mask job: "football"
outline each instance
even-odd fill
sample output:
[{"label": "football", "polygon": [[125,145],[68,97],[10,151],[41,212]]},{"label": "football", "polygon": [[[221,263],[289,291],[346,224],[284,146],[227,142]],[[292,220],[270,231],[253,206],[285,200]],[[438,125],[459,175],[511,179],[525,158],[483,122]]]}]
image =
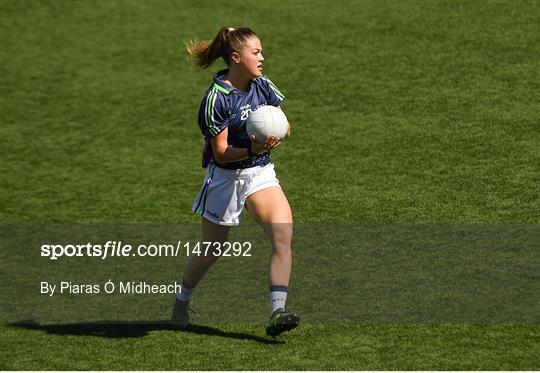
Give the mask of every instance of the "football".
[{"label": "football", "polygon": [[255,135],[257,142],[262,143],[267,135],[274,136],[282,140],[284,139],[288,131],[289,125],[287,118],[281,109],[270,105],[266,105],[259,108],[251,113],[247,120],[246,128],[249,135]]}]

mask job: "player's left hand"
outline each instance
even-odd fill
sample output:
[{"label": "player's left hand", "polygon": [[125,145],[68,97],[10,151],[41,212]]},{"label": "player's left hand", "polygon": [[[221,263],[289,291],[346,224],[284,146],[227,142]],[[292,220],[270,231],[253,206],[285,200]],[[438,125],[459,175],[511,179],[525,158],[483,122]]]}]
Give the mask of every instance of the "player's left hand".
[{"label": "player's left hand", "polygon": [[279,138],[272,136],[267,135],[265,138],[265,142],[264,143],[265,149],[270,150],[275,148],[280,145],[281,145],[281,141]]},{"label": "player's left hand", "polygon": [[281,144],[281,140],[279,138],[272,136],[266,135],[264,143],[258,143],[255,136],[251,134],[252,146],[253,152],[259,154],[265,151],[267,151],[275,148]]}]

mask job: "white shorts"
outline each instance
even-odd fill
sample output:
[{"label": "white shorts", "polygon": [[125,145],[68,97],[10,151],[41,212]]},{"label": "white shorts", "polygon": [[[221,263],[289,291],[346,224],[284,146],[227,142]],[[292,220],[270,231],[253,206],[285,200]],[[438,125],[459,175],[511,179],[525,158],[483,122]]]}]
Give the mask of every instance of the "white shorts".
[{"label": "white shorts", "polygon": [[192,210],[210,221],[220,225],[233,226],[239,225],[241,221],[241,216],[247,197],[256,192],[270,187],[279,186],[279,181],[276,176],[274,165],[270,163],[264,166],[258,166],[244,169],[232,170],[220,168],[213,163],[207,167],[204,182],[194,202]]}]

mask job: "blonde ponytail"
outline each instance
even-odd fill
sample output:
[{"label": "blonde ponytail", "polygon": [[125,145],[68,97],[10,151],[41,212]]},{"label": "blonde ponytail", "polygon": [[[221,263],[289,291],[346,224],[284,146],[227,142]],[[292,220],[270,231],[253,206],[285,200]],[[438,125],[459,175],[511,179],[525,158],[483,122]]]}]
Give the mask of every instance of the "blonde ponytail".
[{"label": "blonde ponytail", "polygon": [[213,41],[193,39],[185,43],[188,54],[188,62],[194,65],[205,69],[211,66],[218,57],[223,58],[227,65],[230,65],[232,52],[238,52],[246,45],[247,39],[257,35],[250,29],[245,27],[236,29],[229,27],[222,27],[216,36]]}]

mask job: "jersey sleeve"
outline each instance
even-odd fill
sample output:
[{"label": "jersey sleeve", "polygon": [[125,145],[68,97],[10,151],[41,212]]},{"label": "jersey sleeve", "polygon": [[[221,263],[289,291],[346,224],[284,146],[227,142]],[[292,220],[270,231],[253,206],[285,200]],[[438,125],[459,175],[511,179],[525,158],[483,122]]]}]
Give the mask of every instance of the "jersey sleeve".
[{"label": "jersey sleeve", "polygon": [[273,106],[278,106],[283,101],[285,97],[279,90],[273,82],[265,76],[261,76],[260,78],[263,86],[268,103]]},{"label": "jersey sleeve", "polygon": [[229,125],[230,121],[230,115],[227,106],[227,102],[221,93],[216,89],[214,88],[210,90],[202,101],[199,111],[198,123],[202,133],[206,139],[213,138]]}]

